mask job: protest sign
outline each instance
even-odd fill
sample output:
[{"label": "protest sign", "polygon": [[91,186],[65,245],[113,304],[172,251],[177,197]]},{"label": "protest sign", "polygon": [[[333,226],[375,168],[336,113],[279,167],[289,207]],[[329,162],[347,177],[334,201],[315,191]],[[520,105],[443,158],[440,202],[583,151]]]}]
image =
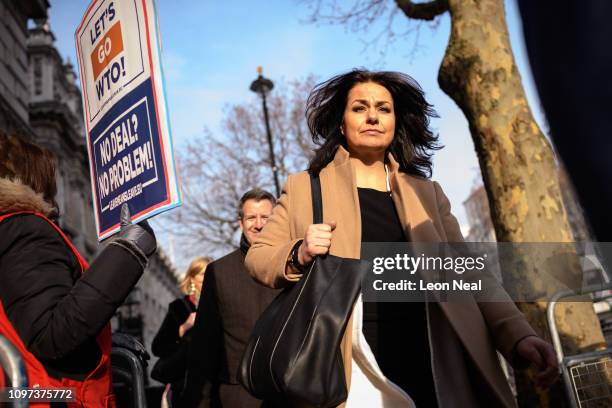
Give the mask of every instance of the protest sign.
[{"label": "protest sign", "polygon": [[128,203],[134,223],[181,204],[180,189],[175,165],[162,71],[157,18],[153,0],[93,0],[75,33],[75,37],[83,96],[83,103],[96,226],[99,240],[103,239],[118,231],[121,204]]}]

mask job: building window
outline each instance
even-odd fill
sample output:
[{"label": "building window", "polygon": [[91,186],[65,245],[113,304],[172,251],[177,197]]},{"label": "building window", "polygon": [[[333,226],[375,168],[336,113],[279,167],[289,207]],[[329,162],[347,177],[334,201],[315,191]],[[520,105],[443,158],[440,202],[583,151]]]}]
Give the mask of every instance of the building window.
[{"label": "building window", "polygon": [[35,95],[41,95],[42,93],[42,58],[38,57],[34,59],[34,89]]},{"label": "building window", "polygon": [[61,95],[60,90],[58,86],[58,82],[60,81],[56,77],[53,83],[53,97],[57,102],[61,101]]}]

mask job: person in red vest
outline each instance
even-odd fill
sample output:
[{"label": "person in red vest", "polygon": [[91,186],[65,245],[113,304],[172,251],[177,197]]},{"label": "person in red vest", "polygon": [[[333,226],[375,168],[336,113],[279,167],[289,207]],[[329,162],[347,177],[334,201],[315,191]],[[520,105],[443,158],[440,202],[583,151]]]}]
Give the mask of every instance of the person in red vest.
[{"label": "person in red vest", "polygon": [[[156,240],[153,232],[147,224],[131,224],[127,204],[121,210],[121,230],[89,266],[54,221],[57,217],[55,169],[55,158],[51,152],[14,136],[9,136],[0,132],[0,334],[12,342],[22,355],[26,368],[29,388],[74,388],[76,401],[68,406],[103,407],[115,407],[110,368],[111,336],[109,321],[142,275],[148,259],[156,251]],[[7,382],[0,369],[0,390]]]}]

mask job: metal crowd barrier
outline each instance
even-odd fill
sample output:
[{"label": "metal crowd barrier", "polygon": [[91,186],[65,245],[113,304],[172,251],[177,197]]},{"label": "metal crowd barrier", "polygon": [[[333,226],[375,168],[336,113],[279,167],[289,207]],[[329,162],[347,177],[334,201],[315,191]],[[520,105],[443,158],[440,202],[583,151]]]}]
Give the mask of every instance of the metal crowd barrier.
[{"label": "metal crowd barrier", "polygon": [[[131,336],[119,333],[113,333],[113,344],[111,356],[111,362],[114,388],[123,387],[127,390],[132,389],[131,402],[127,406],[138,408],[147,408],[145,388],[145,370],[149,356],[144,347],[138,340]],[[116,392],[118,398],[121,397],[121,392]]]},{"label": "metal crowd barrier", "polygon": [[[149,356],[144,347],[140,342],[131,336],[115,333],[113,337],[113,344],[111,356],[111,362],[114,385],[121,386],[132,390],[131,400],[128,406],[136,408],[147,408],[145,388],[145,370]],[[6,387],[24,388],[28,387],[26,369],[21,355],[14,345],[0,334],[0,367],[6,374]],[[17,399],[11,403],[0,403],[1,406],[10,406],[16,408],[25,408],[29,406],[28,399]]]},{"label": "metal crowd barrier", "polygon": [[[20,353],[12,343],[2,335],[0,335],[0,368],[7,374],[6,383],[6,387],[27,387],[27,375],[25,365]],[[12,407],[20,408],[24,408],[29,406],[27,399],[22,399],[16,400],[12,403]]]},{"label": "metal crowd barrier", "polygon": [[586,287],[580,294],[570,290],[559,292],[553,296],[547,307],[547,318],[553,344],[559,364],[562,370],[562,374],[569,401],[572,408],[607,407],[612,406],[612,348],[607,348],[603,350],[568,356],[564,355],[559,333],[554,315],[555,307],[560,299],[599,292],[610,287],[602,288],[601,285]]}]

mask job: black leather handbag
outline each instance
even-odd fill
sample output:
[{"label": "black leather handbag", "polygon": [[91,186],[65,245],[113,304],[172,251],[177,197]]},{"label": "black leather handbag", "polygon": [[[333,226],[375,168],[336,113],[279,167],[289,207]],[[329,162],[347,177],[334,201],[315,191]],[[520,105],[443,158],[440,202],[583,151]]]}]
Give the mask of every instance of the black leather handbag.
[{"label": "black leather handbag", "polygon": [[[255,397],[280,406],[297,406],[334,407],[345,401],[348,394],[340,346],[354,303],[359,295],[362,277],[371,266],[370,262],[327,255],[317,257],[299,281],[283,290],[272,302],[257,321],[242,358],[238,374],[239,382]],[[311,183],[314,224],[323,223],[320,177],[311,175]]]}]

